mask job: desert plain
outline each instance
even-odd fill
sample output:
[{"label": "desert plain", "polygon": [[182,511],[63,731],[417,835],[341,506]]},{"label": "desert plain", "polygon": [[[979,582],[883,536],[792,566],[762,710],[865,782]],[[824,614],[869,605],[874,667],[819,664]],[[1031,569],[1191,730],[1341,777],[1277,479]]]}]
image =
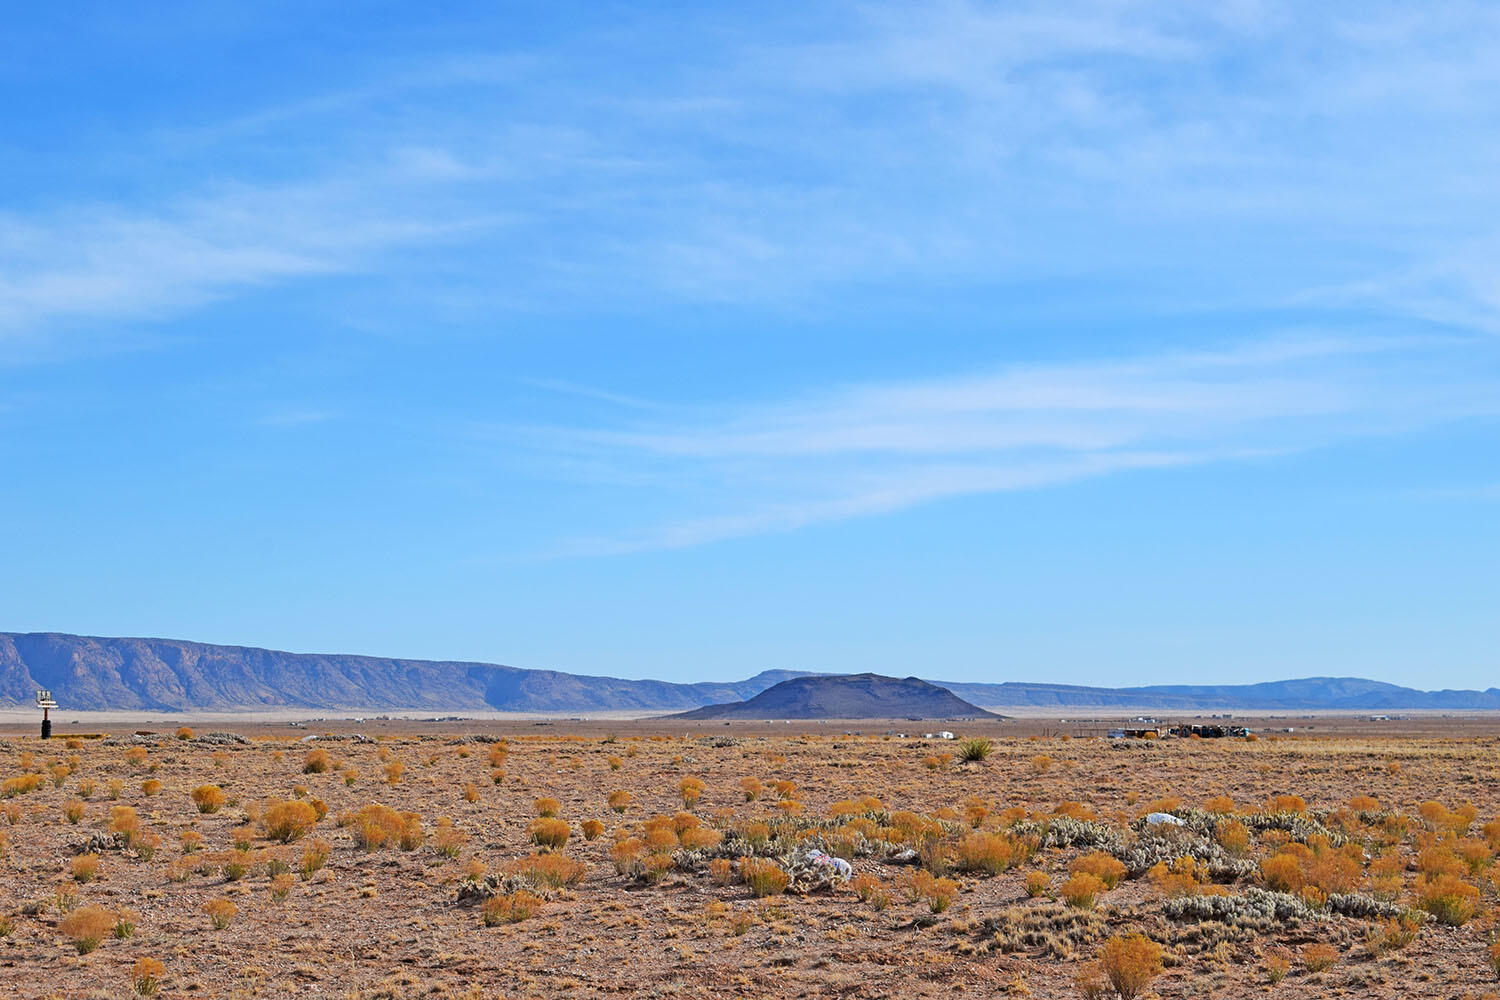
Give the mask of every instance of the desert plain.
[{"label": "desert plain", "polygon": [[[1251,721],[1253,738],[1124,740],[1082,737],[1113,721],[685,723],[671,720],[224,721],[59,726],[48,742],[20,722],[0,727],[0,995],[19,998],[218,997],[442,998],[731,997],[1495,997],[1500,812],[1500,718],[1417,716],[1386,723],[1351,717]],[[956,740],[923,737],[946,727]]]}]

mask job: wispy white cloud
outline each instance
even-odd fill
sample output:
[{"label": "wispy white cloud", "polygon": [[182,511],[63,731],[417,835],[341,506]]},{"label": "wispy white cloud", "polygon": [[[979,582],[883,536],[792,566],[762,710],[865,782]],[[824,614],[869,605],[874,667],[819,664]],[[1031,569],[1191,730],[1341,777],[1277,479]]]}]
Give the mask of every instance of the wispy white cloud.
[{"label": "wispy white cloud", "polygon": [[529,429],[525,439],[569,474],[601,469],[595,483],[633,476],[637,493],[655,491],[645,506],[666,520],[617,537],[574,541],[560,550],[567,554],[600,554],[674,547],[892,512],[952,497],[1042,488],[1124,472],[1285,455],[1371,436],[1389,436],[1448,421],[1500,415],[1500,361],[1489,342],[1356,341],[1302,336],[1216,352],[1170,354],[1122,361],[1019,366],[983,374],[846,387],[801,399],[739,409],[711,408],[642,423],[599,429]]},{"label": "wispy white cloud", "polygon": [[0,216],[0,247],[8,262],[0,277],[0,336],[34,333],[52,324],[92,320],[130,321],[158,317],[220,297],[301,278],[339,274],[367,267],[391,248],[451,238],[494,220],[413,210],[409,191],[387,177],[286,187],[232,185],[150,209],[125,210],[110,206],[77,207],[42,220]]}]

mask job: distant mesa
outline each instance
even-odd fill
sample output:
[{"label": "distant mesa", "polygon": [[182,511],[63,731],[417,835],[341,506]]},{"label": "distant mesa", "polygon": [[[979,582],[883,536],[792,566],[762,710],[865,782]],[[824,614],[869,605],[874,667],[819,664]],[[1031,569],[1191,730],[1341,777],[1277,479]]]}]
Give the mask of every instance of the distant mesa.
[{"label": "distant mesa", "polygon": [[794,678],[780,682],[746,700],[708,706],[671,716],[680,719],[696,720],[719,719],[881,719],[890,718],[935,719],[998,718],[994,714],[965,701],[946,689],[915,677],[900,678],[864,673],[856,675],[818,675]]}]

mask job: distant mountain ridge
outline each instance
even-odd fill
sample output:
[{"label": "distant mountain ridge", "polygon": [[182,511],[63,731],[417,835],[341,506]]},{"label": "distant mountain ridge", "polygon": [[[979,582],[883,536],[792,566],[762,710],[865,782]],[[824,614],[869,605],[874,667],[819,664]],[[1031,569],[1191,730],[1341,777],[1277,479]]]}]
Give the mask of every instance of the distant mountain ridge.
[{"label": "distant mountain ridge", "polygon": [[[740,681],[685,684],[582,675],[471,661],[437,661],[336,654],[307,654],[170,639],[93,637],[56,633],[0,633],[0,704],[29,705],[37,688],[49,688],[65,710],[220,711],[283,709],[403,709],[439,711],[508,711],[532,713],[681,711],[751,699],[782,681],[809,676],[847,676],[772,669]],[[1170,710],[1500,710],[1500,689],[1424,691],[1358,678],[1319,677],[1244,685],[1169,685],[1109,688],[1027,682],[987,683],[928,681],[974,706],[986,708],[1140,708]]]},{"label": "distant mountain ridge", "polygon": [[993,717],[993,714],[963,700],[947,689],[914,677],[897,678],[866,673],[854,675],[813,675],[785,680],[748,699],[726,704],[711,705],[673,716],[684,720],[729,719],[854,719],[877,718],[950,719]]},{"label": "distant mountain ridge", "polygon": [[749,697],[799,672],[771,670],[741,681],[688,684],[579,675],[478,662],[412,660],[336,654],[305,654],[168,639],[91,637],[54,633],[0,633],[0,703],[29,704],[37,688],[49,688],[64,710],[230,711],[293,708],[419,709],[437,711],[480,710],[534,712],[678,710]]}]

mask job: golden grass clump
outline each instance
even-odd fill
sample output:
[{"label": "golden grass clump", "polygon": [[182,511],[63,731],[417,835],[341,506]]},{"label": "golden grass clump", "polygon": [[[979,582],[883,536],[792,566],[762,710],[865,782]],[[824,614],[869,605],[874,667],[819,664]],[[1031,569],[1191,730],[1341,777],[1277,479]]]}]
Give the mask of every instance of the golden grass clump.
[{"label": "golden grass clump", "polygon": [[683,778],[679,785],[679,791],[684,808],[691,809],[698,803],[706,786],[702,780],[694,777]]},{"label": "golden grass clump", "polygon": [[331,764],[331,757],[325,749],[315,748],[306,754],[302,770],[306,774],[321,774],[329,771]]},{"label": "golden grass clump", "polygon": [[142,957],[137,959],[132,968],[132,987],[139,996],[146,997],[152,996],[158,992],[161,980],[165,973],[165,965],[159,960],[148,957]]},{"label": "golden grass clump", "polygon": [[1111,937],[1101,948],[1099,960],[1102,971],[1120,998],[1130,1000],[1139,995],[1163,970],[1162,950],[1160,945],[1139,933]]},{"label": "golden grass clump", "polygon": [[42,787],[44,778],[40,774],[29,773],[13,777],[7,778],[0,782],[0,798],[10,798],[36,791]]},{"label": "golden grass clump", "polygon": [[1099,879],[1106,889],[1114,889],[1127,870],[1124,864],[1106,852],[1096,851],[1073,860],[1068,869],[1072,874],[1085,873],[1094,876]]},{"label": "golden grass clump", "polygon": [[592,841],[599,837],[604,831],[604,826],[602,822],[596,819],[584,820],[581,826],[583,835],[587,841]]},{"label": "golden grass clump", "polygon": [[1079,909],[1091,909],[1095,904],[1099,895],[1106,891],[1106,887],[1102,879],[1095,875],[1087,872],[1079,872],[1074,874],[1058,888],[1058,892],[1068,906]]},{"label": "golden grass clump", "polygon": [[235,903],[226,898],[221,897],[208,901],[202,908],[204,913],[209,917],[211,925],[214,929],[222,930],[228,927],[238,913],[238,908]]},{"label": "golden grass clump", "polygon": [[954,865],[962,871],[984,871],[990,874],[999,874],[1025,861],[1032,854],[1027,845],[1010,835],[976,832],[963,836],[954,847]]},{"label": "golden grass clump", "polygon": [[632,800],[632,795],[627,791],[620,788],[609,793],[607,799],[607,803],[610,809],[619,814],[624,813],[629,806]]},{"label": "golden grass clump", "polygon": [[758,898],[782,894],[789,883],[789,876],[777,863],[771,860],[746,856],[739,859],[738,872],[740,879],[749,889],[752,895]]},{"label": "golden grass clump", "polygon": [[740,786],[744,794],[745,801],[749,802],[758,800],[764,792],[763,786],[759,779],[752,777],[747,777],[740,780]]},{"label": "golden grass clump", "polygon": [[1051,879],[1047,872],[1040,870],[1034,869],[1026,873],[1025,880],[1025,890],[1028,898],[1035,898],[1051,893]]},{"label": "golden grass clump", "polygon": [[550,849],[559,849],[565,845],[571,834],[571,827],[566,821],[553,817],[539,817],[531,823],[530,838],[537,846]]},{"label": "golden grass clump", "polygon": [[389,844],[398,842],[406,828],[407,820],[402,813],[378,803],[370,803],[360,808],[352,818],[352,836],[356,844],[366,851],[374,851]]},{"label": "golden grass clump", "polygon": [[309,879],[326,864],[331,854],[332,848],[331,844],[321,839],[315,839],[304,845],[300,863],[300,869],[304,878]]},{"label": "golden grass clump", "polygon": [[1415,889],[1416,906],[1445,926],[1461,926],[1473,918],[1478,909],[1480,896],[1479,889],[1450,874],[1442,874],[1432,877],[1419,875]]},{"label": "golden grass clump", "polygon": [[226,801],[226,796],[219,786],[212,784],[206,784],[195,787],[189,795],[201,814],[213,814],[218,812]]},{"label": "golden grass clump", "polygon": [[1309,973],[1316,974],[1327,970],[1337,963],[1339,956],[1338,950],[1330,944],[1319,942],[1306,944],[1301,951],[1302,963]]},{"label": "golden grass clump", "polygon": [[184,741],[194,739],[194,732],[190,727],[182,726],[177,729],[175,735],[177,740]]},{"label": "golden grass clump", "polygon": [[538,798],[534,800],[534,808],[538,817],[550,818],[557,816],[560,809],[560,804],[556,798]]},{"label": "golden grass clump", "polygon": [[82,818],[86,810],[86,805],[82,800],[74,799],[65,803],[62,807],[62,812],[65,819],[69,824],[77,824]]},{"label": "golden grass clump", "polygon": [[86,883],[95,879],[98,875],[100,867],[100,857],[94,853],[86,853],[73,858],[69,867],[69,872],[74,881],[80,883]]},{"label": "golden grass clump", "polygon": [[532,854],[512,862],[509,868],[512,873],[530,878],[534,882],[557,888],[576,885],[587,875],[587,865],[559,853]]},{"label": "golden grass clump", "polygon": [[482,907],[482,917],[484,925],[492,927],[503,924],[520,922],[534,915],[542,906],[543,900],[535,894],[523,890],[493,896],[486,900]]},{"label": "golden grass clump", "polygon": [[73,909],[58,924],[59,931],[71,940],[79,954],[87,954],[97,948],[105,937],[113,933],[117,918],[114,913],[96,906],[89,905]]},{"label": "golden grass clump", "polygon": [[267,807],[262,814],[261,823],[267,837],[282,843],[289,843],[299,839],[311,832],[318,820],[317,810],[309,803],[292,800],[275,803]]}]

